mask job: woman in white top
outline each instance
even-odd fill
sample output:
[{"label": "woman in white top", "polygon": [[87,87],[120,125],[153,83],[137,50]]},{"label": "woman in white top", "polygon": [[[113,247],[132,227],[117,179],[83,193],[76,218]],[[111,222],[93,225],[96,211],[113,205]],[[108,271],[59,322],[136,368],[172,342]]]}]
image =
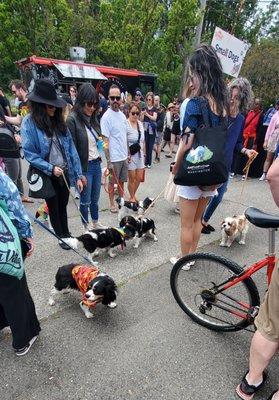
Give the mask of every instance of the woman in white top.
[{"label": "woman in white top", "polygon": [[[144,131],[142,122],[139,121],[140,111],[140,107],[134,102],[130,102],[128,112],[129,112],[127,122],[127,135],[130,157],[129,155],[128,168],[128,189],[130,196],[130,201],[135,202],[137,201],[136,196],[136,192],[140,184],[144,178],[144,156],[143,152],[144,146]],[[137,150],[134,154],[130,154]]]}]

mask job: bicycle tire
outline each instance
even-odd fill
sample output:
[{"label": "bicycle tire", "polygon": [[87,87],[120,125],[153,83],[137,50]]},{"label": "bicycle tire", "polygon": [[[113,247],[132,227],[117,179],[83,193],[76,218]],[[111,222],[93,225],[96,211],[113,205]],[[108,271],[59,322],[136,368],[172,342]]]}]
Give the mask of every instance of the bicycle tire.
[{"label": "bicycle tire", "polygon": [[[196,266],[203,261],[209,261],[221,265],[224,269],[228,271],[228,276],[230,273],[239,274],[244,270],[238,264],[221,256],[209,253],[195,253],[183,257],[179,260],[176,263],[173,267],[171,272],[170,279],[171,289],[175,299],[182,310],[195,322],[207,328],[215,331],[230,332],[238,331],[247,327],[251,323],[248,318],[242,320],[234,324],[223,325],[205,320],[201,313],[195,311],[184,302],[179,291],[177,283],[179,273],[184,265],[191,261],[195,261],[195,264],[190,271],[183,271],[184,275],[190,277],[191,275],[191,271],[195,271]],[[247,278],[233,287],[235,288],[242,283],[249,297],[249,307],[260,306],[260,299],[258,290],[252,278]],[[196,278],[194,284],[201,277],[199,276]],[[192,286],[190,282],[190,290],[192,290]],[[217,287],[220,282],[217,282]],[[207,273],[208,269],[206,269]]]}]

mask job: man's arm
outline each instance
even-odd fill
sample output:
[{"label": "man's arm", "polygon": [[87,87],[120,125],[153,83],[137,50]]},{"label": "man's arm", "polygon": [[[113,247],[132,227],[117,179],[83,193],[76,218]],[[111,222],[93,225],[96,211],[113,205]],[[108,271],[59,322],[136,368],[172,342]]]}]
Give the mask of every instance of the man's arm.
[{"label": "man's arm", "polygon": [[14,125],[20,126],[22,122],[22,118],[18,113],[16,117],[9,116],[5,116],[6,121],[11,124]]}]

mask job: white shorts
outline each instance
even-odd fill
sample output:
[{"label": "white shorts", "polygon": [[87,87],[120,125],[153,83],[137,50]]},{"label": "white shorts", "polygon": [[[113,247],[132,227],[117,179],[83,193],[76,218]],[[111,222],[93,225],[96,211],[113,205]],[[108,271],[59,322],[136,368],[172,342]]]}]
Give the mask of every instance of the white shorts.
[{"label": "white shorts", "polygon": [[143,152],[139,153],[139,152],[131,156],[130,162],[128,164],[128,170],[134,170],[143,169],[144,167],[144,157]]},{"label": "white shorts", "polygon": [[178,189],[177,195],[188,200],[196,200],[200,198],[212,197],[218,194],[217,189],[213,190],[205,191],[201,190],[198,186],[179,186]]}]

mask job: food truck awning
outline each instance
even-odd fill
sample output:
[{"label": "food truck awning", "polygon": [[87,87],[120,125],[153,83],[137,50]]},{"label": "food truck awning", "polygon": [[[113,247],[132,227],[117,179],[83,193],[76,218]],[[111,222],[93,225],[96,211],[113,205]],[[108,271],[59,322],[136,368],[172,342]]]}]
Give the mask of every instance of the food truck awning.
[{"label": "food truck awning", "polygon": [[97,80],[107,80],[107,79],[98,69],[93,66],[75,63],[63,63],[53,62],[53,64],[65,78],[79,78]]}]

